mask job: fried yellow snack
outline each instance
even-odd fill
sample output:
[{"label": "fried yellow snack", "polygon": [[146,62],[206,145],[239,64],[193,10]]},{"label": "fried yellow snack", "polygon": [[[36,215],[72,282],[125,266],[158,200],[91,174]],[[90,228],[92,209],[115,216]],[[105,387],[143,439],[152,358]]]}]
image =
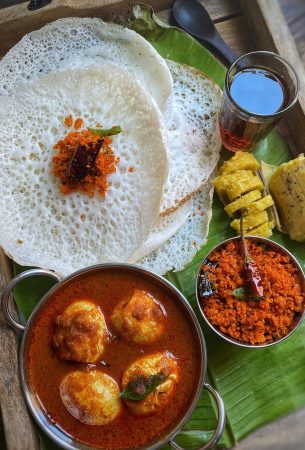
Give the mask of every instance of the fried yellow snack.
[{"label": "fried yellow snack", "polygon": [[[247,184],[252,185],[254,181],[260,181],[259,177],[253,174],[252,170],[238,170],[234,172],[226,175],[221,175],[215,178],[213,182],[216,191],[220,196],[224,196],[230,191],[234,190],[234,189],[243,191],[240,193],[247,192],[252,189],[246,189]],[[235,198],[240,195],[239,193]]]},{"label": "fried yellow snack", "polygon": [[272,229],[274,228],[274,224],[271,220],[271,222],[266,222],[259,226],[252,229],[248,231],[247,232],[248,235],[252,235],[265,237],[267,238],[271,236],[272,234]]},{"label": "fried yellow snack", "polygon": [[258,234],[264,236],[271,236],[274,225],[273,221],[274,215],[270,208],[274,203],[272,197],[265,190],[264,184],[259,174],[260,163],[255,158],[252,154],[243,152],[236,152],[232,158],[222,164],[219,170],[219,174],[214,180],[215,189],[221,200],[225,205],[224,209],[229,216],[236,219],[231,222],[231,227],[240,233],[240,210],[245,209],[244,226],[245,233]]},{"label": "fried yellow snack", "polygon": [[271,195],[267,195],[259,200],[252,203],[247,207],[248,214],[255,214],[264,210],[273,205],[274,203],[273,199]]},{"label": "fried yellow snack", "polygon": [[229,216],[232,217],[234,213],[242,208],[249,208],[252,203],[261,198],[261,193],[258,189],[253,191],[249,192],[244,195],[243,196],[228,204],[224,209]]},{"label": "fried yellow snack", "polygon": [[269,184],[269,189],[273,197],[281,218],[288,233],[291,239],[302,242],[305,241],[305,159],[304,155],[300,155],[299,157],[280,166],[278,168],[271,177]]},{"label": "fried yellow snack", "polygon": [[[248,215],[244,217],[244,223],[243,221],[244,228],[244,232],[246,233],[253,228],[254,228],[266,222],[268,222],[268,215],[266,211],[262,211],[254,215]],[[240,232],[240,219],[234,219],[230,224],[233,229],[239,232]]]},{"label": "fried yellow snack", "polygon": [[251,177],[250,174],[246,179],[240,180],[239,181],[235,183],[234,180],[234,174],[230,174],[230,175],[232,179],[232,188],[228,189],[226,193],[227,196],[230,201],[232,201],[244,194],[251,191],[256,190],[264,191],[264,187],[262,182],[258,176],[249,171],[251,173]]},{"label": "fried yellow snack", "polygon": [[242,169],[254,171],[258,170],[260,166],[259,162],[255,158],[252,154],[247,152],[237,151],[233,157],[227,161],[224,162],[220,169],[220,174],[223,175],[231,173]]}]

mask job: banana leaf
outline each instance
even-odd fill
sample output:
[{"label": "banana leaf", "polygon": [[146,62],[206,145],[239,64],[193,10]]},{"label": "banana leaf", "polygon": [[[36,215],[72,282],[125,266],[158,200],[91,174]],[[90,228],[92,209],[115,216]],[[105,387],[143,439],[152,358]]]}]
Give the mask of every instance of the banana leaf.
[{"label": "banana leaf", "polygon": [[[195,300],[195,277],[201,260],[213,246],[225,239],[234,235],[229,226],[229,221],[216,195],[213,202],[213,214],[207,243],[198,253],[192,262],[181,273],[167,273],[167,278],[177,286],[188,299],[198,316],[204,331],[208,352],[208,368],[207,379],[219,392],[224,400],[227,416],[227,425],[218,447],[229,448],[261,426],[305,405],[305,323],[291,337],[278,346],[262,349],[241,349],[225,342],[214,333],[202,322]],[[166,26],[153,16],[150,8],[143,7],[135,9],[135,15],[127,20],[120,18],[120,22],[142,34],[156,49],[163,57],[195,67],[208,75],[222,88],[224,83],[225,69],[209,52],[190,36],[178,29]],[[202,397],[191,418],[176,441],[182,446],[189,449],[195,448],[207,441],[211,435],[211,430],[216,426],[216,415],[215,406],[207,394],[203,393]],[[15,300],[24,318],[28,318],[35,304],[52,283],[42,278],[26,280],[15,289]],[[274,130],[261,144],[254,153],[256,157],[268,163],[277,165],[292,158],[286,143]],[[305,268],[305,244],[291,241],[287,236],[275,231],[272,239],[283,245],[296,256],[303,268]],[[58,448],[41,434],[41,449],[48,450]],[[18,272],[26,269],[15,265],[15,271]]]}]

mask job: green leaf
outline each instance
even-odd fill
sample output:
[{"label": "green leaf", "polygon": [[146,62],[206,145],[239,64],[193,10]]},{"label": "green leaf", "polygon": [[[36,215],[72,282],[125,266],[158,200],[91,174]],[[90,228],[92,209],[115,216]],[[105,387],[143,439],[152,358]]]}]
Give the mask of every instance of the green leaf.
[{"label": "green leaf", "polygon": [[113,127],[109,129],[97,128],[87,128],[95,135],[97,135],[103,137],[109,136],[116,135],[122,132],[122,130],[121,126],[113,126]]},{"label": "green leaf", "polygon": [[136,377],[134,380],[130,381],[124,390],[119,395],[121,398],[138,401],[145,399],[150,393],[154,391],[155,388],[161,384],[166,380],[168,376],[160,373],[147,377],[141,376]]},{"label": "green leaf", "polygon": [[231,295],[237,298],[238,299],[246,301],[257,301],[262,299],[264,297],[253,295],[249,286],[242,286],[236,289],[231,292]]}]

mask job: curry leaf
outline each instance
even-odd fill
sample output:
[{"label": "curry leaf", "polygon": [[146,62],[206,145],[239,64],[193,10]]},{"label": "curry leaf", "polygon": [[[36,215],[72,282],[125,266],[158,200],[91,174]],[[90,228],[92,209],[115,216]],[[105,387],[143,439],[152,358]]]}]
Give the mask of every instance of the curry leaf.
[{"label": "curry leaf", "polygon": [[249,286],[242,286],[236,289],[231,292],[231,295],[241,300],[250,301],[257,301],[263,299],[263,298],[264,297],[260,296],[253,295]]},{"label": "curry leaf", "polygon": [[91,128],[87,128],[95,135],[97,135],[103,137],[110,136],[118,134],[122,132],[122,130],[121,126],[113,126],[113,127],[109,129],[105,129],[101,128],[102,129]]},{"label": "curry leaf", "polygon": [[139,401],[144,399],[158,386],[166,380],[168,376],[161,373],[156,374],[147,377],[141,376],[136,377],[135,379],[128,383],[125,389],[121,392],[119,396],[126,399]]}]

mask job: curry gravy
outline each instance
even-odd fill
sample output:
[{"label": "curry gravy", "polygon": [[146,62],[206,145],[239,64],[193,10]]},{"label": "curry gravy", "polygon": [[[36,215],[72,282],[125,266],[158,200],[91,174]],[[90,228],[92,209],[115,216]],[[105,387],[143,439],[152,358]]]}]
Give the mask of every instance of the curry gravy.
[{"label": "curry gravy", "polygon": [[[38,396],[48,418],[59,428],[79,442],[104,449],[132,449],[150,444],[166,435],[168,431],[176,425],[186,412],[196,392],[199,377],[200,363],[198,356],[199,340],[183,310],[174,298],[152,281],[143,280],[139,275],[121,272],[107,271],[101,273],[97,271],[82,275],[66,284],[48,300],[47,304],[41,308],[29,332],[28,345],[26,351],[27,361],[26,374],[33,393]],[[59,386],[64,376],[75,370],[89,370],[93,367],[113,377],[120,386],[122,374],[127,367],[140,357],[153,352],[167,350],[177,358],[180,372],[180,378],[171,400],[162,411],[147,417],[134,417],[123,403],[121,414],[112,422],[107,425],[99,426],[86,425],[73,417],[63,405],[59,392]],[[55,330],[55,319],[71,303],[86,297],[100,307],[104,315],[108,329],[115,337],[115,332],[111,325],[110,316],[116,305],[123,300],[130,298],[136,288],[147,291],[164,306],[167,314],[167,322],[164,335],[159,341],[151,345],[141,346],[137,345],[117,336],[107,345],[102,357],[110,366],[76,363],[58,359],[52,347],[52,340]]]}]

